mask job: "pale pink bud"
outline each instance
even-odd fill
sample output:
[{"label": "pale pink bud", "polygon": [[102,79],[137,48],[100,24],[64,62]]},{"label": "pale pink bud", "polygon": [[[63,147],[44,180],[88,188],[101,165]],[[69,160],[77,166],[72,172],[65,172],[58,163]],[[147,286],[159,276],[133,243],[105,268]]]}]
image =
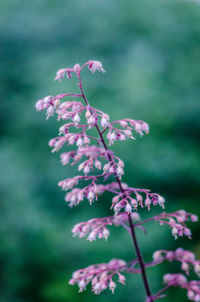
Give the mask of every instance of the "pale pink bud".
[{"label": "pale pink bud", "polygon": [[158,261],[163,260],[162,252],[161,251],[157,251],[153,253],[153,259],[154,261]]},{"label": "pale pink bud", "polygon": [[129,130],[124,130],[124,134],[129,138],[134,138],[132,136],[132,132]]},{"label": "pale pink bud", "polygon": [[52,116],[53,116],[54,112],[54,108],[55,107],[51,106],[47,109],[46,115],[47,115],[46,119],[47,119]]},{"label": "pale pink bud", "polygon": [[96,73],[95,72],[97,69],[100,73],[100,71],[104,73],[105,71],[102,66],[102,63],[98,61],[90,61],[88,67],[92,73]]},{"label": "pale pink bud", "polygon": [[118,273],[119,279],[118,277],[118,282],[119,282],[124,285],[126,280],[126,279],[122,274]]},{"label": "pale pink bud", "polygon": [[150,210],[151,200],[148,196],[145,200],[145,205],[148,209],[149,210]]},{"label": "pale pink bud", "polygon": [[75,141],[75,135],[71,134],[73,135],[70,135],[68,141],[69,145],[73,145]]},{"label": "pale pink bud", "polygon": [[125,212],[130,213],[132,212],[132,208],[130,204],[128,202],[125,207]]},{"label": "pale pink bud", "polygon": [[79,137],[76,143],[77,147],[79,147],[83,145],[83,141],[81,137]]},{"label": "pale pink bud", "polygon": [[78,283],[79,287],[79,292],[83,292],[81,291],[85,290],[86,286],[85,280],[83,279]]},{"label": "pale pink bud", "polygon": [[119,160],[118,163],[119,166],[123,168],[124,166],[124,162],[121,160]]},{"label": "pale pink bud", "polygon": [[200,261],[199,263],[195,263],[194,266],[194,270],[197,275],[200,275]]},{"label": "pale pink bud", "polygon": [[158,195],[158,199],[157,200],[159,205],[164,208],[165,198],[161,197],[163,196]]},{"label": "pale pink bud", "polygon": [[137,213],[135,212],[131,214],[131,219],[132,217],[133,221],[139,221],[140,219],[140,215]]},{"label": "pale pink bud", "polygon": [[112,292],[113,294],[116,287],[116,283],[111,279],[109,283],[109,288]]},{"label": "pale pink bud", "polygon": [[81,171],[84,167],[85,163],[84,162],[82,163],[78,166],[78,171]]},{"label": "pale pink bud", "polygon": [[99,282],[95,284],[93,290],[95,294],[99,294],[101,291],[101,283]]},{"label": "pale pink bud", "polygon": [[77,112],[73,117],[74,118],[72,118],[75,124],[78,124],[80,121],[80,117]]},{"label": "pale pink bud", "polygon": [[122,204],[118,203],[114,206],[114,210],[116,214],[121,210],[121,205]]},{"label": "pale pink bud", "polygon": [[131,197],[131,203],[135,210],[136,208],[137,210],[138,203],[136,199],[132,199]]},{"label": "pale pink bud", "polygon": [[85,114],[86,119],[89,119],[91,117],[92,113],[91,114],[90,110],[87,110]]},{"label": "pale pink bud", "polygon": [[197,222],[198,220],[198,216],[193,214],[190,216],[191,221],[193,222]]},{"label": "pale pink bud", "polygon": [[134,126],[135,131],[140,134],[142,134],[141,130],[142,132],[142,128],[141,124],[136,122]]},{"label": "pale pink bud", "polygon": [[91,241],[89,242],[96,240],[97,232],[96,230],[95,230],[91,232],[88,237],[87,240]]},{"label": "pale pink bud", "polygon": [[89,128],[90,128],[95,125],[96,121],[95,117],[94,116],[90,116],[92,117],[88,118],[87,122],[89,126]]},{"label": "pale pink bud", "polygon": [[119,200],[119,196],[114,196],[112,200],[113,203],[117,203]]},{"label": "pale pink bud", "polygon": [[165,274],[163,278],[163,280],[165,284],[169,284],[172,280],[172,277],[174,277],[170,274]]},{"label": "pale pink bud", "polygon": [[83,170],[84,174],[86,174],[87,175],[90,171],[90,167],[87,165],[86,165]]},{"label": "pale pink bud", "polygon": [[75,64],[73,69],[74,69],[75,72],[79,72],[80,70],[80,65],[79,64]]},{"label": "pale pink bud", "polygon": [[143,122],[142,125],[142,131],[143,131],[147,134],[148,134],[150,129],[149,130],[149,125],[145,122]]},{"label": "pale pink bud", "polygon": [[189,290],[187,294],[188,298],[193,300],[193,299],[195,295],[195,293],[193,291]]},{"label": "pale pink bud", "polygon": [[187,271],[188,271],[189,267],[188,263],[184,262],[182,262],[181,267],[182,270]]},{"label": "pale pink bud", "polygon": [[110,168],[110,164],[108,163],[109,164],[105,164],[103,168],[104,172],[104,173],[108,172]]},{"label": "pale pink bud", "polygon": [[200,300],[200,294],[196,294],[198,295],[195,295],[194,301],[197,302],[199,302]]},{"label": "pale pink bud", "polygon": [[108,229],[104,228],[103,233],[102,233],[104,238],[107,240],[108,236],[109,238],[110,233]]},{"label": "pale pink bud", "polygon": [[118,165],[116,172],[119,177],[120,177],[124,174],[124,170],[119,166]]},{"label": "pale pink bud", "polygon": [[175,238],[176,239],[177,239],[178,231],[179,230],[175,227],[173,227],[172,230],[172,234]]},{"label": "pale pink bud", "polygon": [[79,192],[77,196],[77,198],[79,202],[83,200],[84,200],[84,194],[81,192]]},{"label": "pale pink bud", "polygon": [[141,207],[142,205],[143,199],[142,195],[141,195],[137,193],[136,194],[136,198],[140,205]]},{"label": "pale pink bud", "polygon": [[54,103],[55,110],[56,109],[58,109],[60,105],[60,102],[57,98]]},{"label": "pale pink bud", "polygon": [[114,173],[115,171],[115,167],[112,165],[109,169],[109,173]]},{"label": "pale pink bud", "polygon": [[86,136],[84,136],[83,141],[84,144],[86,145],[90,144],[90,139]]},{"label": "pale pink bud", "polygon": [[103,115],[101,119],[101,123],[100,121],[101,127],[106,128],[109,124],[109,116],[105,115]]},{"label": "pale pink bud", "polygon": [[107,136],[110,143],[113,143],[116,139],[116,135],[113,131],[109,136],[110,137]]},{"label": "pale pink bud", "polygon": [[95,167],[100,170],[101,170],[101,162],[99,160],[95,160]]},{"label": "pale pink bud", "polygon": [[87,194],[87,197],[90,203],[94,200],[94,196],[95,197],[93,192],[92,191],[88,191],[90,192]]},{"label": "pale pink bud", "polygon": [[191,234],[192,236],[191,231],[189,228],[184,228],[184,232],[183,230],[184,235],[190,238],[191,238]]},{"label": "pale pink bud", "polygon": [[120,126],[124,128],[125,128],[129,125],[128,124],[126,121],[122,120],[121,122],[120,120]]}]

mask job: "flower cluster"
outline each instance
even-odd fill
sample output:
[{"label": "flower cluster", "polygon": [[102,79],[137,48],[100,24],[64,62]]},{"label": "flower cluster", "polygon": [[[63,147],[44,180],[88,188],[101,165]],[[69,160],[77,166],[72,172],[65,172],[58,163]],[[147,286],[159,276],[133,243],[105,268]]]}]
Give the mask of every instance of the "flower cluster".
[{"label": "flower cluster", "polygon": [[198,219],[199,218],[195,215],[187,212],[183,210],[179,210],[173,213],[165,213],[165,212],[159,215],[154,217],[154,220],[159,221],[161,225],[166,224],[172,228],[172,234],[177,240],[178,236],[182,236],[184,235],[191,239],[191,232],[189,228],[187,227],[185,223],[190,220],[192,222],[196,222]]},{"label": "flower cluster", "polygon": [[184,275],[180,274],[165,274],[163,280],[164,278],[164,283],[168,285],[169,286],[179,286],[187,290],[187,293],[188,299],[193,301],[198,302],[200,301],[200,281],[192,281],[188,282],[187,278]]},{"label": "flower cluster", "polygon": [[[130,139],[135,139],[135,134],[143,135],[149,133],[149,125],[144,121],[127,118],[111,122],[108,114],[91,106],[83,90],[81,75],[82,70],[87,66],[93,75],[96,71],[104,73],[102,62],[91,60],[82,65],[75,64],[73,68],[59,69],[54,80],[62,81],[64,77],[71,79],[73,75],[77,77],[79,93],[67,93],[54,96],[50,95],[39,100],[36,104],[36,111],[46,110],[46,119],[56,114],[58,121],[64,123],[59,127],[58,136],[49,141],[49,146],[52,147],[52,152],[57,152],[66,146],[73,149],[62,152],[60,156],[62,165],[72,164],[78,164],[79,175],[62,180],[57,184],[66,192],[65,199],[70,207],[76,206],[86,198],[91,205],[101,195],[105,192],[109,192],[112,196],[109,206],[114,212],[113,216],[91,219],[85,222],[81,222],[74,226],[72,233],[80,238],[86,237],[90,242],[98,238],[108,239],[110,232],[108,228],[112,226],[123,226],[132,237],[137,257],[133,262],[128,263],[123,260],[113,259],[108,263],[96,264],[75,272],[69,284],[78,284],[80,293],[86,289],[87,284],[91,283],[93,293],[98,294],[107,288],[114,292],[117,283],[112,279],[117,277],[119,282],[125,284],[125,278],[122,273],[140,273],[142,277],[148,302],[152,302],[160,297],[160,294],[170,286],[179,286],[188,290],[188,298],[193,301],[200,301],[200,285],[198,281],[188,281],[183,274],[165,274],[164,280],[166,287],[153,296],[151,292],[146,274],[146,268],[159,264],[166,260],[171,261],[175,260],[181,262],[181,268],[187,275],[191,266],[199,276],[200,272],[200,262],[196,259],[194,254],[180,248],[174,251],[160,250],[154,253],[152,262],[144,263],[135,232],[136,228],[143,228],[143,224],[150,221],[158,221],[161,225],[165,224],[172,228],[172,233],[175,238],[185,235],[191,239],[191,231],[186,225],[187,221],[194,222],[198,220],[196,215],[180,210],[173,213],[162,213],[156,216],[141,220],[137,210],[143,208],[150,210],[152,205],[164,208],[166,200],[162,196],[147,189],[130,187],[121,180],[124,173],[124,162],[108,148],[115,142]],[[140,266],[136,270],[135,265]]]},{"label": "flower cluster", "polygon": [[[112,201],[112,205],[111,208],[113,208],[116,215],[124,208],[125,212],[130,213],[133,211],[137,210],[139,205],[142,209],[144,206],[147,207],[149,211],[150,210],[150,206],[153,205],[160,205],[163,209],[164,207],[165,200],[163,197],[156,193],[151,193],[150,190],[145,189],[131,188],[128,187],[125,191],[113,197]],[[145,198],[142,196],[144,194]]]},{"label": "flower cluster", "polygon": [[[78,236],[80,239],[88,235],[87,240],[92,241],[96,240],[97,236],[99,238],[103,238],[107,239],[110,234],[109,230],[105,227],[113,225],[117,226],[122,225],[127,222],[128,219],[126,213],[122,213],[118,215],[113,217],[113,216],[102,218],[93,218],[86,222],[83,222],[76,224],[72,230],[72,232],[74,236]],[[132,220],[135,222],[140,220],[140,217],[138,213],[132,213],[131,216]]]},{"label": "flower cluster", "polygon": [[127,266],[127,263],[123,260],[117,259],[113,259],[108,263],[104,263],[100,264],[92,265],[84,269],[81,269],[74,272],[72,278],[69,282],[70,284],[75,285],[73,284],[78,284],[79,288],[79,292],[81,292],[86,289],[86,287],[90,282],[92,286],[92,290],[95,294],[99,294],[103,291],[108,288],[114,293],[114,291],[116,287],[116,282],[114,282],[112,278],[117,274],[118,280],[121,284],[125,284],[125,279],[124,275],[121,274],[121,271],[125,270]]},{"label": "flower cluster", "polygon": [[189,270],[190,266],[193,267],[194,270],[197,275],[200,276],[200,260],[196,260],[195,255],[195,254],[187,250],[181,249],[183,248],[179,248],[174,251],[160,250],[154,252],[153,257],[154,261],[162,262],[165,260],[171,261],[175,260],[181,262],[181,268],[188,276],[189,274]]}]

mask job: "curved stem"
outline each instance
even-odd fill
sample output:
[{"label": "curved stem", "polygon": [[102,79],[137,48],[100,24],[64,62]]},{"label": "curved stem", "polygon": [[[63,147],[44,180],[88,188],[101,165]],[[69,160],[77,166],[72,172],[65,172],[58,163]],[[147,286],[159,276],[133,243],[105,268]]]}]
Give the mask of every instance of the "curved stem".
[{"label": "curved stem", "polygon": [[[131,218],[131,214],[127,214],[128,216],[129,223],[131,232],[132,241],[133,241],[137,256],[139,264],[140,265],[142,278],[146,293],[147,299],[148,302],[152,302],[154,301],[149,285],[146,273],[145,267],[142,256],[137,240],[134,228],[134,225]],[[96,124],[95,126],[100,138],[100,140],[102,144],[106,151],[107,151],[109,150],[104,139],[101,131],[100,130],[98,125]],[[80,73],[78,73],[79,83],[79,87],[83,98],[86,104],[90,107],[89,101],[87,99],[83,91],[82,87],[82,83],[80,75]],[[121,192],[125,194],[125,190],[123,189],[121,181],[116,172],[115,170],[114,175],[119,186]],[[108,158],[109,162],[112,162],[112,157],[110,153],[108,152]]]}]

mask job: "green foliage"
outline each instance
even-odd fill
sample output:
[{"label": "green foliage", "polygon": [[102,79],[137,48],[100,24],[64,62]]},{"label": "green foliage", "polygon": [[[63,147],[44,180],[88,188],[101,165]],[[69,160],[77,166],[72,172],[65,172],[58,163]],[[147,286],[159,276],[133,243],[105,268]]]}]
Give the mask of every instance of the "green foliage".
[{"label": "green foliage", "polygon": [[[135,256],[130,239],[121,229],[112,230],[109,241],[105,242],[101,240],[93,243],[71,237],[70,230],[75,223],[91,218],[105,215],[110,204],[109,195],[105,195],[92,209],[86,202],[76,209],[69,209],[64,202],[64,195],[57,186],[58,181],[75,173],[75,167],[60,167],[58,154],[51,154],[47,143],[50,138],[57,135],[57,123],[53,120],[45,121],[43,114],[36,113],[34,107],[35,101],[47,95],[71,91],[75,80],[60,83],[52,81],[58,68],[71,66],[77,62],[83,63],[89,59],[101,60],[106,70],[106,75],[85,73],[84,77],[85,89],[92,104],[110,114],[112,119],[127,117],[146,120],[152,126],[149,136],[138,138],[136,142],[119,143],[113,148],[125,161],[125,180],[133,186],[147,187],[167,198],[166,211],[182,208],[199,214],[198,196],[200,183],[199,134],[200,125],[199,112],[200,107],[199,99],[200,71],[199,67],[200,5],[190,1],[100,0],[20,1],[9,1],[3,0],[0,4],[1,14],[0,29],[1,83],[0,122],[1,144],[0,154],[1,212],[0,229],[1,235],[0,258],[1,273],[0,278],[1,302],[43,302],[98,301],[124,301],[124,297],[133,297],[130,301],[138,302],[143,300],[143,289],[139,276],[129,276],[125,287],[119,286],[114,297],[109,292],[95,297],[89,291],[82,294],[77,294],[77,288],[68,285],[68,281],[73,270],[114,257],[124,258],[129,261]],[[193,226],[193,240],[181,239],[174,241],[168,229],[154,224],[149,224],[147,236],[139,232],[140,244],[145,258],[149,260],[154,249],[170,249],[181,245],[196,251],[200,258],[200,245],[198,233],[198,224]],[[163,271],[174,271],[174,266],[163,266],[152,270],[149,274],[154,292],[160,288]],[[175,291],[164,301],[170,301],[176,292],[177,301],[185,300],[185,293]],[[143,216],[148,215],[144,209]]]}]

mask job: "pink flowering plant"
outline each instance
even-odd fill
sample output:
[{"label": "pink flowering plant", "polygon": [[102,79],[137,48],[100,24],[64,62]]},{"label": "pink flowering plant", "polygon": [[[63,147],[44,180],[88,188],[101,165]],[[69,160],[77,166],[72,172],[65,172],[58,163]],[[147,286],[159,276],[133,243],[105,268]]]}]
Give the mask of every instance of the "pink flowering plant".
[{"label": "pink flowering plant", "polygon": [[[111,122],[108,114],[91,106],[84,92],[81,75],[82,70],[87,67],[93,75],[96,71],[105,72],[100,61],[90,60],[81,67],[78,63],[72,68],[59,69],[54,80],[62,81],[66,76],[69,80],[74,74],[78,79],[79,93],[66,93],[55,96],[50,95],[36,102],[36,111],[46,110],[47,119],[56,113],[59,121],[65,122],[59,129],[59,136],[50,140],[49,144],[53,152],[57,152],[65,145],[77,147],[75,149],[61,154],[61,163],[65,165],[69,164],[73,165],[77,164],[80,175],[62,180],[58,184],[62,190],[67,191],[65,198],[70,207],[77,206],[86,199],[91,205],[106,191],[113,195],[109,206],[111,210],[111,217],[92,218],[88,221],[81,222],[74,226],[72,230],[73,235],[92,241],[103,238],[107,240],[110,234],[110,226],[122,226],[128,231],[132,239],[136,254],[136,258],[129,262],[119,259],[111,259],[108,263],[94,264],[74,272],[70,281],[71,285],[77,284],[80,292],[86,289],[87,285],[91,284],[92,290],[96,295],[109,288],[113,293],[118,282],[125,285],[125,273],[141,274],[146,294],[146,302],[152,302],[165,296],[165,291],[170,287],[178,286],[187,290],[188,299],[194,301],[200,301],[200,281],[187,279],[192,268],[196,274],[200,276],[200,263],[192,252],[179,248],[174,251],[160,250],[154,252],[152,261],[148,263],[144,262],[136,237],[135,228],[143,228],[145,222],[155,221],[162,225],[167,224],[176,240],[180,236],[191,238],[191,232],[187,225],[188,222],[196,222],[198,219],[196,215],[188,213],[184,210],[179,210],[173,213],[162,212],[158,215],[141,220],[138,210],[146,207],[149,211],[152,206],[159,206],[164,210],[165,199],[158,194],[146,189],[132,187],[121,181],[124,173],[124,163],[109,147],[116,141],[135,140],[135,134],[143,135],[149,133],[149,125],[144,121],[127,118]],[[164,286],[156,293],[152,294],[146,272],[146,268],[161,264],[165,261],[178,261],[181,265],[182,273],[172,274],[165,274],[163,278]],[[91,129],[96,130],[96,136],[91,136]]]}]

